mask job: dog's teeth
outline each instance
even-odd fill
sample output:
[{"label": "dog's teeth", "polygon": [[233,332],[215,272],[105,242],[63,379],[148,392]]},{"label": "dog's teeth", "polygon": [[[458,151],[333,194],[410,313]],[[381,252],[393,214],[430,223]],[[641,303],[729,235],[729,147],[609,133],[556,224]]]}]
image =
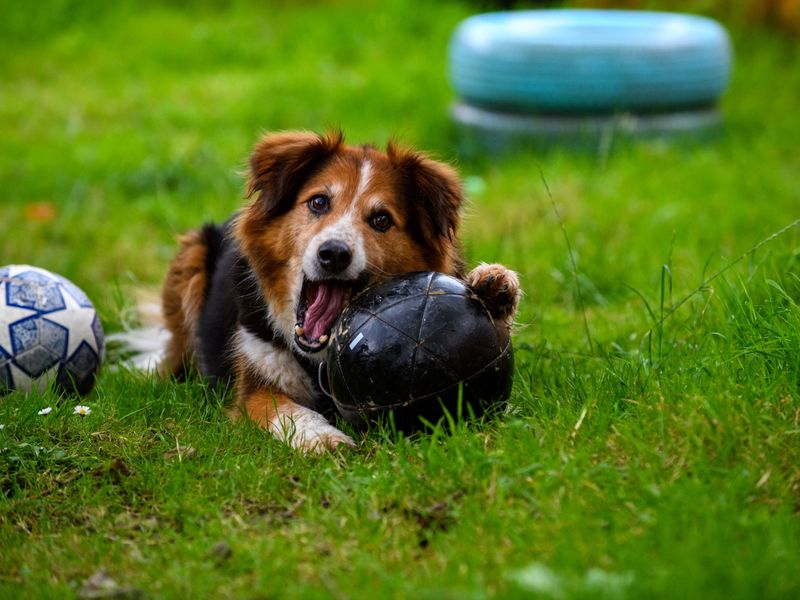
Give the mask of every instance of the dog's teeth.
[{"label": "dog's teeth", "polygon": [[328,341],[329,337],[328,335],[321,335],[319,339],[319,343],[322,344],[326,343]]},{"label": "dog's teeth", "polygon": [[296,325],[295,330],[295,332],[298,336],[302,336],[304,332],[304,330],[300,325]]}]

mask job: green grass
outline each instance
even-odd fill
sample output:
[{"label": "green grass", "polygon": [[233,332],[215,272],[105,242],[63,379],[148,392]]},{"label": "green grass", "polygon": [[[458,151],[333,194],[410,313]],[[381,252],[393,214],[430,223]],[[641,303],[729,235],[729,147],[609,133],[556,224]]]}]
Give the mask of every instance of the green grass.
[{"label": "green grass", "polygon": [[[797,597],[800,593],[800,234],[797,226],[749,253],[759,241],[800,217],[800,52],[796,43],[761,30],[734,30],[737,70],[723,105],[727,126],[724,136],[706,145],[618,144],[610,154],[555,151],[459,164],[473,196],[463,234],[470,263],[500,260],[520,272],[526,293],[515,338],[517,370],[510,414],[457,432],[396,440],[377,432],[359,438],[359,449],[321,458],[299,456],[253,426],[231,424],[202,384],[154,381],[141,375],[106,370],[88,399],[89,417],[72,415],[74,402],[12,393],[0,405],[0,597],[73,597],[87,578],[102,568],[117,582],[156,597],[617,597]],[[120,328],[138,287],[156,287],[175,249],[174,235],[207,219],[223,219],[242,202],[241,168],[261,130],[342,126],[350,141],[383,143],[394,135],[447,159],[455,159],[455,137],[445,113],[452,96],[444,75],[447,35],[478,2],[233,3],[81,3],[65,0],[23,6],[0,1],[0,263],[32,263],[64,274],[91,294],[109,332]],[[545,176],[576,255],[577,284],[559,221],[539,172]],[[30,220],[31,203],[52,204],[57,219]],[[706,285],[704,281],[743,254],[746,258]]]}]

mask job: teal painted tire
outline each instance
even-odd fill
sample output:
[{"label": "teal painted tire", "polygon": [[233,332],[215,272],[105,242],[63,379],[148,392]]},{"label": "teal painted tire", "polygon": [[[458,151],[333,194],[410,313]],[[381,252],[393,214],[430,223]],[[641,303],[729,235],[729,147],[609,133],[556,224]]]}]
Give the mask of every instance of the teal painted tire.
[{"label": "teal painted tire", "polygon": [[603,115],[550,115],[501,112],[463,103],[455,103],[451,112],[458,136],[459,152],[465,155],[502,155],[508,152],[526,148],[546,149],[552,147],[570,147],[575,149],[592,151],[602,147],[607,147],[618,141],[652,139],[690,142],[707,140],[722,132],[722,122],[719,112],[713,108],[646,114],[622,113]]},{"label": "teal painted tire", "polygon": [[473,105],[515,111],[545,113],[611,113],[621,111],[647,112],[684,110],[713,104],[728,86],[733,55],[727,32],[718,22],[706,18],[687,14],[617,10],[532,10],[481,14],[465,20],[455,31],[449,45],[448,64],[452,86],[462,99]]}]

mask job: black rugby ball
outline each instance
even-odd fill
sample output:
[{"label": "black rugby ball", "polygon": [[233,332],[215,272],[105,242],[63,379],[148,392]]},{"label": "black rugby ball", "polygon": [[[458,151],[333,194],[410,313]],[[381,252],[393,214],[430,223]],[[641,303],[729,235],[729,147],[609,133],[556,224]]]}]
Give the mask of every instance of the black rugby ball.
[{"label": "black rugby ball", "polygon": [[353,299],[334,324],[327,362],[328,383],[335,406],[342,417],[353,426],[360,427],[384,418],[391,412],[397,430],[409,432],[422,427],[424,420],[435,424],[448,411],[453,417],[483,414],[487,410],[503,406],[511,391],[513,375],[513,353],[509,331],[505,324],[494,320],[485,305],[464,282],[442,273],[421,272],[400,276],[367,288]]}]

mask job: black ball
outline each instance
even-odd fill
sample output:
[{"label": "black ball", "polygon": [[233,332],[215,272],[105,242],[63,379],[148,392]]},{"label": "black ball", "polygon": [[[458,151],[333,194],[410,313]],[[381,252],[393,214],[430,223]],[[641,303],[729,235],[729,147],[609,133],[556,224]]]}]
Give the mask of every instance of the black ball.
[{"label": "black ball", "polygon": [[422,272],[401,276],[368,288],[355,297],[334,325],[327,363],[328,382],[335,405],[343,418],[356,427],[377,421],[392,411],[396,429],[407,432],[420,428],[425,420],[434,424],[448,411],[453,417],[470,415],[482,415],[487,409],[501,407],[511,393],[513,373],[513,352],[508,329],[505,324],[494,320],[484,304],[464,282],[442,273]]}]

